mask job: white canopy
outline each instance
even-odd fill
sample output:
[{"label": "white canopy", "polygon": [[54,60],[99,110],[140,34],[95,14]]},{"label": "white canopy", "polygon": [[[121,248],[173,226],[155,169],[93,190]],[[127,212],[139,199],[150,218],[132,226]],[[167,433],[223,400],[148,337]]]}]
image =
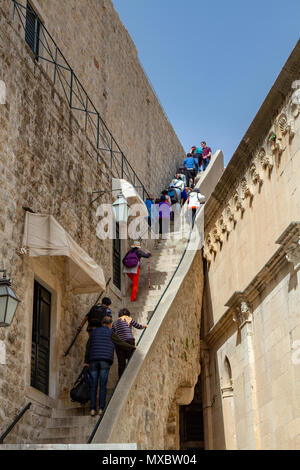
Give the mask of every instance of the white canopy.
[{"label": "white canopy", "polygon": [[76,294],[81,294],[99,292],[100,289],[105,289],[105,277],[102,269],[72,238],[57,221],[52,215],[46,215],[26,212],[23,246],[27,248],[29,256],[35,257],[44,256],[67,256],[67,261],[68,279],[72,292]]},{"label": "white canopy", "polygon": [[127,181],[123,179],[112,178],[112,196],[115,200],[121,191],[127,201],[129,206],[136,204],[140,204],[140,215],[143,216],[148,217],[148,211],[146,206],[143,200],[138,193],[132,184]]}]

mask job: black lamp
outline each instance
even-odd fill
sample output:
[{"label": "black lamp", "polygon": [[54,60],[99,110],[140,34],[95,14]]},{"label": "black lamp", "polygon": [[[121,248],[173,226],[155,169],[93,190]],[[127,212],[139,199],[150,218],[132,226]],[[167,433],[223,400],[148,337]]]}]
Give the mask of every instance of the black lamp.
[{"label": "black lamp", "polygon": [[7,326],[11,324],[19,302],[20,302],[11,288],[11,282],[6,276],[6,270],[0,270],[1,273],[3,273],[3,277],[0,281],[0,327]]}]

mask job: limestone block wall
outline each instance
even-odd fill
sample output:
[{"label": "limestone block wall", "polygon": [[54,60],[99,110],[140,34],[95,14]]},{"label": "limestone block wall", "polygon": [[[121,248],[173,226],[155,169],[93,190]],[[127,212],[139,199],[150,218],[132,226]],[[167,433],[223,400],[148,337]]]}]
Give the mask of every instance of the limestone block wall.
[{"label": "limestone block wall", "polygon": [[[71,0],[64,2],[57,0],[34,0],[30,3],[36,10],[44,24],[55,40],[84,87],[123,151],[149,192],[158,193],[168,184],[178,165],[183,159],[185,153],[150,84],[139,61],[137,50],[129,34],[121,21],[110,0]],[[42,63],[52,77],[54,68],[48,64]],[[20,1],[25,4],[25,0]]]},{"label": "limestone block wall", "polygon": [[[12,325],[8,328],[0,328],[1,353],[0,374],[0,432],[4,431],[24,405],[31,401],[33,405],[5,442],[34,442],[37,438],[45,417],[50,416],[51,408],[63,402],[82,367],[87,336],[84,330],[68,357],[64,359],[63,354],[72,339],[81,320],[96,299],[97,294],[73,296],[68,289],[64,259],[46,257],[37,261],[17,253],[22,244],[25,216],[24,206],[36,212],[52,214],[81,247],[104,269],[106,279],[112,275],[112,240],[101,241],[96,235],[96,205],[90,205],[89,188],[100,188],[109,191],[111,187],[111,173],[103,158],[96,162],[94,142],[85,133],[69,108],[64,98],[53,85],[44,67],[36,63],[24,41],[24,32],[10,22],[11,2],[5,0],[0,2],[0,63],[1,79],[5,82],[7,91],[6,104],[0,106],[0,237],[1,267],[5,267],[13,281],[13,288],[21,301]],[[50,384],[49,397],[30,387],[30,368],[33,292],[34,278],[53,293],[53,311],[51,315],[51,333]],[[107,292],[112,297],[114,313],[123,305],[122,295],[113,288]],[[110,196],[102,197],[102,202],[110,202]]]},{"label": "limestone block wall", "polygon": [[299,335],[299,289],[298,284],[299,270],[299,219],[300,135],[298,66],[300,58],[300,47],[298,43],[221,178],[205,208],[205,241],[204,254],[206,262],[205,293],[202,336],[208,351],[209,365],[205,388],[205,401],[209,409],[206,419],[207,448],[250,449],[299,449],[298,417],[299,403],[299,367],[293,359]]},{"label": "limestone block wall", "polygon": [[[69,356],[63,360],[63,354],[71,340],[81,319],[95,300],[96,295],[73,296],[68,290],[63,259],[46,258],[38,262],[17,253],[22,244],[25,216],[23,205],[41,213],[51,213],[82,248],[100,265],[105,267],[106,278],[110,275],[112,261],[111,240],[101,241],[96,236],[96,224],[95,207],[90,205],[90,197],[87,193],[88,187],[100,185],[105,189],[110,189],[110,173],[104,161],[98,164],[94,158],[95,148],[81,130],[64,100],[55,90],[42,68],[33,61],[24,44],[24,39],[15,32],[1,9],[0,21],[1,47],[0,51],[1,75],[6,84],[7,94],[6,104],[0,107],[1,124],[0,129],[1,226],[0,235],[1,265],[5,267],[13,281],[13,288],[21,301],[12,325],[8,328],[0,328],[0,339],[5,346],[5,361],[0,366],[0,382],[1,408],[0,413],[1,431],[7,426],[26,403],[33,400],[33,405],[9,439],[20,442],[35,440],[40,419],[49,414],[51,406],[55,405],[57,399],[66,397],[82,366],[86,333],[84,332]],[[51,319],[53,340],[50,363],[50,390],[48,398],[30,387],[30,368],[33,292],[33,279],[37,279],[53,292],[54,303],[57,307]],[[122,302],[111,293],[116,308]]]}]

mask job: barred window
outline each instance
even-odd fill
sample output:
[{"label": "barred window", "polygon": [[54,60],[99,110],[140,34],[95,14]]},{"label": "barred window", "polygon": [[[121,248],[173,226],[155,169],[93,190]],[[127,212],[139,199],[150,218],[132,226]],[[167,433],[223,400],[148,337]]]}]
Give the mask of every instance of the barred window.
[{"label": "barred window", "polygon": [[37,14],[29,2],[27,2],[26,21],[25,36],[25,40],[33,52],[37,60],[39,55],[40,27],[41,21]]}]

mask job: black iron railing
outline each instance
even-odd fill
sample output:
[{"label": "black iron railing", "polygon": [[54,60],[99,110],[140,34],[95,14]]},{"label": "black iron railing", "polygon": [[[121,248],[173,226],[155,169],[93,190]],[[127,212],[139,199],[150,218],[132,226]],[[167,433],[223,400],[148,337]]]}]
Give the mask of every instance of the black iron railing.
[{"label": "black iron railing", "polygon": [[71,109],[76,113],[76,117],[85,130],[88,136],[94,141],[97,151],[97,161],[99,162],[100,154],[106,160],[112,172],[115,177],[125,179],[133,185],[144,201],[148,194],[142,182],[120,148],[117,142],[88,95],[74,71],[66,59],[61,50],[48,31],[35,11],[29,6],[26,7],[15,0],[11,0],[13,3],[13,21],[19,21],[23,28],[25,33],[25,40],[32,51],[36,61],[44,65],[48,74],[56,86],[66,99]]},{"label": "black iron railing", "polygon": [[0,437],[0,444],[3,444],[3,441],[12,430],[14,427],[19,421],[32,404],[33,403],[29,402],[16,417],[9,427],[7,429]]}]

